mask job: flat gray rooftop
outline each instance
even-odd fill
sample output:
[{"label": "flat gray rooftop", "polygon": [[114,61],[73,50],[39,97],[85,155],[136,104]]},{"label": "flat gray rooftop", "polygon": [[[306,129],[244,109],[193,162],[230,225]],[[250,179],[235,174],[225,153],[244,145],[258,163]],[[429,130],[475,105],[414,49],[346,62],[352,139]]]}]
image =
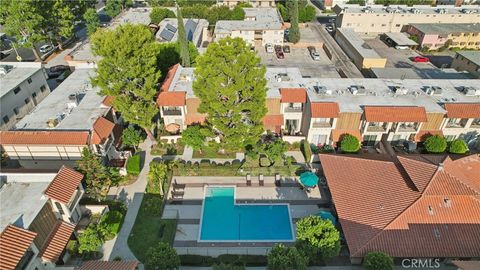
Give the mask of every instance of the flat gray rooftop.
[{"label": "flat gray rooftop", "polygon": [[[404,5],[390,5],[386,7],[382,5],[375,5],[361,6],[357,4],[341,4],[335,6],[334,10],[341,10],[342,13],[392,13],[415,14],[415,12],[422,14],[441,14],[441,12],[445,12],[448,14],[453,14],[478,15],[480,12],[480,7],[477,5],[469,5],[471,6],[464,5],[460,7],[456,7],[452,5],[443,5],[435,7],[428,5],[415,5],[411,7]],[[465,10],[469,11],[472,13],[466,13]]]},{"label": "flat gray rooftop", "polygon": [[217,34],[228,34],[233,31],[244,30],[282,30],[282,21],[279,13],[276,8],[245,8],[245,20],[221,20],[216,23],[214,32]]},{"label": "flat gray rooftop", "polygon": [[8,66],[12,68],[8,73],[4,75],[0,75],[0,98],[16,87],[21,83],[34,74],[42,69],[41,64],[36,67],[24,67],[11,65],[7,63],[7,64],[2,63],[0,66]]},{"label": "flat gray rooftop", "polygon": [[[110,109],[102,104],[104,97],[99,95],[99,88],[93,87],[90,83],[90,78],[96,75],[94,68],[77,68],[72,74],[41,102],[37,105],[35,109],[16,124],[16,129],[33,130],[90,130],[95,120],[106,113]],[[66,108],[69,101],[69,96],[73,94],[77,95],[79,101],[78,106],[72,109]],[[64,114],[63,118],[55,128],[49,128],[47,125],[47,120],[60,117]]]},{"label": "flat gray rooftop", "polygon": [[14,224],[22,228],[28,228],[39,212],[44,206],[48,199],[43,193],[50,182],[13,182],[4,184],[0,191],[0,204],[2,209],[0,216],[0,231],[3,231],[6,226],[10,224]]},{"label": "flat gray rooftop", "polygon": [[459,72],[454,69],[448,68],[449,69],[426,68],[419,68],[413,67],[415,68],[372,68],[370,69],[376,78],[391,79],[474,79],[475,77],[471,74],[467,72]]},{"label": "flat gray rooftop", "polygon": [[148,7],[140,7],[138,8],[131,8],[127,10],[122,14],[121,14],[114,19],[110,25],[109,28],[113,29],[120,25],[128,23],[135,24],[139,24],[148,25],[150,22],[150,14],[152,10],[152,8]]},{"label": "flat gray rooftop", "polygon": [[401,32],[397,33],[398,32],[389,32],[384,34],[394,41],[397,45],[404,46],[413,46],[418,45],[418,43],[410,39],[405,33]]},{"label": "flat gray rooftop", "polygon": [[480,51],[457,51],[457,53],[470,61],[475,64],[475,65],[480,66]]},{"label": "flat gray rooftop", "polygon": [[355,49],[363,58],[383,58],[360,37],[353,29],[349,28],[337,28],[337,32],[343,35],[346,39]]},{"label": "flat gray rooftop", "polygon": [[[459,24],[447,23],[443,24],[437,23],[415,23],[410,25],[414,27],[420,31],[426,34],[443,34],[466,33],[480,33],[480,23],[475,24]],[[478,21],[480,22],[480,17]]]},{"label": "flat gray rooftop", "polygon": [[[159,28],[156,34],[156,39],[160,41],[167,42],[176,42],[178,37],[178,23],[177,18],[166,18],[159,23]],[[207,20],[203,19],[187,18],[183,18],[183,20],[187,37],[188,40],[193,42],[196,47],[199,41],[202,37],[203,29],[208,28],[209,24]],[[169,27],[174,26],[174,31],[168,30],[167,25],[171,25]],[[169,35],[164,37],[163,33],[167,33]]]}]

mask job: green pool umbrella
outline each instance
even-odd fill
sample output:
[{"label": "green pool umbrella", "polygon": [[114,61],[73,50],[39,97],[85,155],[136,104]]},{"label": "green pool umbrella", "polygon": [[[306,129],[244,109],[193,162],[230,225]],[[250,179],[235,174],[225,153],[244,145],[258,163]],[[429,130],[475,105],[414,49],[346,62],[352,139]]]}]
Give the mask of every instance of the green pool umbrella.
[{"label": "green pool umbrella", "polygon": [[323,219],[327,219],[332,221],[333,225],[337,224],[336,223],[336,218],[330,213],[332,212],[325,211],[321,211],[316,215],[322,218]]},{"label": "green pool umbrella", "polygon": [[304,186],[308,187],[312,187],[317,185],[318,181],[318,177],[315,173],[309,171],[302,173],[300,176],[300,181]]}]

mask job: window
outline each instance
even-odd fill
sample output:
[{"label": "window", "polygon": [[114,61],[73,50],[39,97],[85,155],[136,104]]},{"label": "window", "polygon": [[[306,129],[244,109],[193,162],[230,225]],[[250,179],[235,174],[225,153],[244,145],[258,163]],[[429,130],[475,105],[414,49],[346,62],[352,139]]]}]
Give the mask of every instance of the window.
[{"label": "window", "polygon": [[40,89],[42,93],[46,91],[46,85],[42,85],[40,88]]},{"label": "window", "polygon": [[19,114],[19,110],[18,107],[14,108],[13,110],[16,116],[17,115]]},{"label": "window", "polygon": [[32,93],[32,98],[35,98],[37,95],[37,93],[35,92]]},{"label": "window", "polygon": [[480,118],[477,118],[473,119],[471,126],[471,127],[480,128]]},{"label": "window", "polygon": [[3,120],[6,125],[9,121],[9,117],[8,116],[4,116],[3,119]]},{"label": "window", "polygon": [[59,202],[55,202],[56,207],[60,214],[63,215],[65,214],[61,205]]},{"label": "window", "polygon": [[24,101],[26,105],[27,104],[28,105],[30,101],[30,98],[26,98]]},{"label": "window", "polygon": [[28,78],[27,81],[30,85],[32,82],[31,78]]},{"label": "window", "polygon": [[376,141],[377,135],[364,135],[364,140],[363,145],[366,146],[374,146]]},{"label": "window", "polygon": [[17,87],[13,90],[14,94],[18,94],[21,90],[21,88],[19,87]]}]

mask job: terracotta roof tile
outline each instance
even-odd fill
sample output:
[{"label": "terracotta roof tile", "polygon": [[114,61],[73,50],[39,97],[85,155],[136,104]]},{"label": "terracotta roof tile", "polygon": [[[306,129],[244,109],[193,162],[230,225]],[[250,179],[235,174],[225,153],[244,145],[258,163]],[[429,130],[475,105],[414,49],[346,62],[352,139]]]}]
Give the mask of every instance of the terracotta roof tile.
[{"label": "terracotta roof tile", "polygon": [[78,268],[75,269],[77,270],[135,270],[138,264],[138,262],[134,261],[88,261]]},{"label": "terracotta roof tile", "polygon": [[110,107],[113,105],[113,101],[115,100],[115,97],[111,96],[106,96],[102,102],[103,105]]},{"label": "terracotta roof tile", "polygon": [[160,106],[184,106],[186,103],[186,92],[182,92],[178,91],[179,92],[161,92],[158,97],[157,100],[157,104]]},{"label": "terracotta roof tile", "polygon": [[58,221],[56,226],[51,233],[48,238],[45,245],[40,252],[39,256],[46,261],[56,262],[59,258],[68,242],[75,228],[74,225],[61,220]]},{"label": "terracotta roof tile", "polygon": [[307,99],[307,93],[305,88],[280,88],[281,100],[282,103],[305,103]]},{"label": "terracotta roof tile", "polygon": [[398,159],[400,163],[405,170],[408,175],[415,185],[417,189],[421,192],[423,192],[436,172],[437,170],[437,166],[420,161],[415,160],[404,157],[399,156]]},{"label": "terracotta roof tile", "polygon": [[314,118],[338,118],[339,116],[339,108],[338,103],[332,102],[312,102],[311,105],[311,117]]},{"label": "terracotta roof tile", "polygon": [[88,144],[89,132],[85,131],[0,131],[0,144],[9,145],[76,145],[80,146]]},{"label": "terracotta roof tile", "polygon": [[190,125],[196,123],[197,123],[201,124],[205,122],[206,118],[206,116],[202,114],[188,114],[187,112],[186,117],[186,125]]},{"label": "terracotta roof tile", "polygon": [[455,260],[451,262],[460,269],[457,270],[476,270],[480,269],[480,261],[465,261]]},{"label": "terracotta roof tile", "polygon": [[444,106],[447,111],[447,117],[450,118],[480,118],[480,103],[448,103],[444,104]]},{"label": "terracotta roof tile", "polygon": [[34,232],[23,229],[17,227],[12,225],[8,225],[0,235],[0,270],[9,270],[14,269],[32,243],[37,234]]},{"label": "terracotta roof tile", "polygon": [[406,106],[399,107],[397,106],[364,106],[365,117],[368,122],[427,122],[427,117],[426,112],[424,107]]},{"label": "terracotta roof tile", "polygon": [[92,140],[92,144],[103,144],[108,138],[113,131],[115,124],[109,120],[103,117],[99,117],[95,122],[93,125]]},{"label": "terracotta roof tile", "polygon": [[68,167],[62,166],[55,177],[50,183],[46,189],[44,193],[50,198],[60,202],[67,205],[70,201],[76,190],[79,185],[84,177],[84,175]]},{"label": "terracotta roof tile", "polygon": [[345,134],[349,134],[354,136],[361,141],[362,141],[362,136],[360,130],[357,129],[353,130],[345,130],[333,129],[332,132],[331,136],[331,140],[334,142],[338,142],[340,140],[341,136]]},{"label": "terracotta roof tile", "polygon": [[434,135],[438,135],[443,137],[444,135],[442,131],[440,130],[421,130],[416,134],[415,139],[417,142],[426,141],[424,140],[430,136]]},{"label": "terracotta roof tile", "polygon": [[180,66],[180,64],[175,64],[177,65],[172,66],[169,70],[160,88],[160,91],[163,92],[167,92],[169,89],[172,82],[173,82],[174,76],[177,70]]}]

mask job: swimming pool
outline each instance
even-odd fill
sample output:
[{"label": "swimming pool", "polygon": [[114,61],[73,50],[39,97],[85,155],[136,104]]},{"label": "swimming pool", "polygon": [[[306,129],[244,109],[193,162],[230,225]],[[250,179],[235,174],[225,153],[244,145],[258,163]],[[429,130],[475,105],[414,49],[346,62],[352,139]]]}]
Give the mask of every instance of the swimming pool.
[{"label": "swimming pool", "polygon": [[292,225],[290,217],[289,208],[288,204],[235,204],[235,187],[207,187],[205,193],[199,239],[199,241],[257,241],[261,242],[278,241],[293,241],[293,236]]}]

